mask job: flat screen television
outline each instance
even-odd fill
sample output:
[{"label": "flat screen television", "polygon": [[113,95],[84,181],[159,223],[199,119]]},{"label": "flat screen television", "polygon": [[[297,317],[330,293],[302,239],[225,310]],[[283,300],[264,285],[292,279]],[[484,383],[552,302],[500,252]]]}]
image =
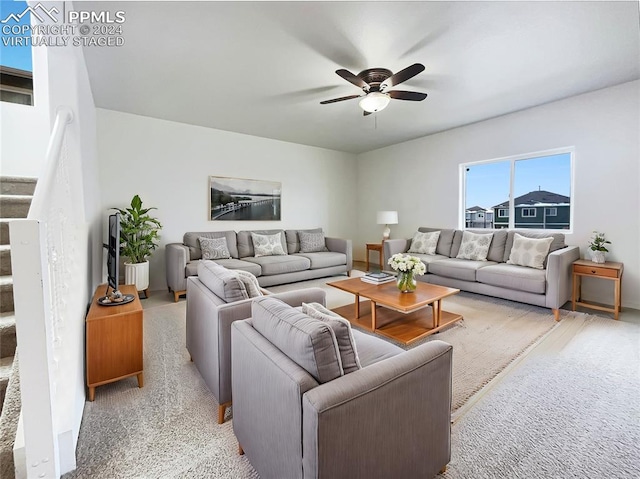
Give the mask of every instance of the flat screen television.
[{"label": "flat screen television", "polygon": [[109,296],[109,288],[111,288],[114,293],[118,292],[119,271],[120,231],[120,213],[116,213],[109,216],[108,231],[108,244],[105,245],[107,249],[107,267],[108,283],[105,295]]}]

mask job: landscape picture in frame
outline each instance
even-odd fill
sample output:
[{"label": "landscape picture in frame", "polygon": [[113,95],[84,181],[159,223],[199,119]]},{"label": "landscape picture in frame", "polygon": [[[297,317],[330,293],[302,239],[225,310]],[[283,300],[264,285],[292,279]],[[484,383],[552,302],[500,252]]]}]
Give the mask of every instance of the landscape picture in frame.
[{"label": "landscape picture in frame", "polygon": [[281,221],[281,182],[236,178],[209,176],[209,210],[210,220],[246,221]]}]

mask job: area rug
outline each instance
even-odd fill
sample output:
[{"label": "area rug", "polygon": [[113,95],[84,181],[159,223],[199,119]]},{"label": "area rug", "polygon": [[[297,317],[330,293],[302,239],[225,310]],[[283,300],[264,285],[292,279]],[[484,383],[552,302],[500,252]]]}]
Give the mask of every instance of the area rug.
[{"label": "area rug", "polygon": [[[582,322],[578,326],[566,324],[577,331],[563,331],[559,328],[509,374],[484,395],[452,428],[452,460],[443,478],[452,479],[468,478],[479,479],[508,478],[536,479],[599,478],[616,479],[640,477],[640,342],[640,325],[590,315],[586,318],[573,318],[568,321]],[[568,335],[568,340],[547,352],[545,344]]]},{"label": "area rug", "polygon": [[[443,309],[463,316],[463,320],[453,325],[448,329],[412,344],[408,347],[383,336],[379,337],[406,349],[411,349],[422,343],[436,339],[445,341],[453,345],[453,387],[452,412],[456,411],[511,363],[518,358],[557,324],[550,309],[518,303],[470,293],[462,292],[443,300]],[[327,305],[331,308],[353,303],[354,295],[336,289],[326,284],[340,279],[330,278],[323,280],[315,280],[298,284],[297,290],[301,287],[319,287],[327,291]],[[292,285],[269,288],[272,293],[295,289]],[[583,314],[561,310],[561,319],[566,319]]]}]

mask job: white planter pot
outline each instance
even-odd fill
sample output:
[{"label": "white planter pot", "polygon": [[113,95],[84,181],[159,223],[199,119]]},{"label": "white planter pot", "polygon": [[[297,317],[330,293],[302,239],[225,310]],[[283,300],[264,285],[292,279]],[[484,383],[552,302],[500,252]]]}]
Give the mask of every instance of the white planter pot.
[{"label": "white planter pot", "polygon": [[605,263],[605,252],[601,251],[596,251],[590,250],[591,258],[594,263]]},{"label": "white planter pot", "polygon": [[134,284],[139,292],[147,289],[149,285],[149,262],[146,261],[142,263],[129,263],[125,262],[125,284]]}]

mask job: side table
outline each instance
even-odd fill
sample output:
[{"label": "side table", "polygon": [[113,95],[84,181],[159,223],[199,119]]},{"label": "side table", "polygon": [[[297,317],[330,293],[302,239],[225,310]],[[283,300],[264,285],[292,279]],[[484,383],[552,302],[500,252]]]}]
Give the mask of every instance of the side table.
[{"label": "side table", "polygon": [[103,296],[106,290],[106,285],[99,285],[95,293],[86,320],[86,364],[87,386],[89,390],[89,402],[95,399],[95,387],[133,376],[137,376],[138,385],[141,389],[144,385],[143,374],[143,310],[135,285],[121,285],[119,289],[124,294],[134,294],[134,301],[123,305],[103,306],[98,304],[97,299]]},{"label": "side table", "polygon": [[380,270],[384,269],[383,260],[383,243],[366,243],[366,271],[369,272],[369,255],[370,251],[379,251],[379,258]]},{"label": "side table", "polygon": [[[621,280],[624,268],[623,263],[615,262],[595,263],[591,261],[581,259],[574,262],[572,266],[573,276],[572,310],[575,311],[577,305],[592,309],[614,313],[614,319],[618,319],[621,306]],[[614,304],[613,308],[609,308],[585,302],[581,300],[581,280],[583,276],[605,279],[614,281]]]}]

